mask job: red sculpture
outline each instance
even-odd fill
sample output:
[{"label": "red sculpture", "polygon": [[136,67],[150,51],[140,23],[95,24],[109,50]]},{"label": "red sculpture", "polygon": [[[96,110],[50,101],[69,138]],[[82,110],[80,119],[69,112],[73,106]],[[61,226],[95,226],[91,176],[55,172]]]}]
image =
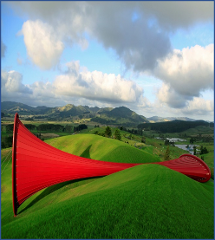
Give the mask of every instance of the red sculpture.
[{"label": "red sculpture", "polygon": [[[94,160],[81,157],[61,151],[47,144],[39,139],[26,128],[19,119],[18,115],[16,112],[14,122],[12,155],[12,182],[13,206],[14,216],[16,216],[18,207],[29,197],[40,190],[55,184],[71,180],[92,177],[103,176],[111,174],[140,164],[117,163]],[[180,158],[164,162],[154,163],[166,166],[172,169],[180,172],[200,182],[205,182],[209,180],[211,175],[210,170],[202,160],[192,155],[187,154],[180,157]]]}]

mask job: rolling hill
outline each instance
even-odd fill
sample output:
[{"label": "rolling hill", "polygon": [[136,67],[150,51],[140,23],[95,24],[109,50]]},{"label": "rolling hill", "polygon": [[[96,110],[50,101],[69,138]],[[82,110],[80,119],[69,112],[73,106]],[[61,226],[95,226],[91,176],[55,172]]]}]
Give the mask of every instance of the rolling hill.
[{"label": "rolling hill", "polygon": [[[1,178],[2,182],[1,189],[2,193],[1,204],[1,238],[8,238],[37,239],[41,238],[68,239],[86,239],[111,239],[115,238],[126,239],[144,238],[149,239],[202,239],[213,238],[214,234],[214,185],[212,181],[204,184],[195,181],[179,173],[162,166],[146,164],[137,166],[100,178],[94,178],[58,184],[42,190],[29,198],[20,208],[18,216],[14,219],[12,210],[11,193],[11,163],[4,162],[10,150],[5,148],[2,152],[2,164],[4,171]],[[134,148],[116,140],[104,138],[94,135],[79,134],[48,140],[48,143],[60,149],[77,155],[101,160],[123,162],[138,162],[157,161],[157,157],[149,153]]]}]

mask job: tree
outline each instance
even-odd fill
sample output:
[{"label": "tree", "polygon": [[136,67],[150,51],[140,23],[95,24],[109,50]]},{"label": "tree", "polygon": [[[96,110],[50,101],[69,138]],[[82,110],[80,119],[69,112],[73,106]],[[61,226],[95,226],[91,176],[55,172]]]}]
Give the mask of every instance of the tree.
[{"label": "tree", "polygon": [[164,155],[164,160],[170,160],[170,151],[169,146],[168,144],[166,151]]},{"label": "tree", "polygon": [[105,130],[105,136],[110,137],[112,136],[112,132],[110,127],[108,125]]},{"label": "tree", "polygon": [[118,128],[115,130],[115,139],[120,140],[121,140],[121,136],[120,131]]},{"label": "tree", "polygon": [[72,131],[72,126],[68,125],[66,125],[65,130],[65,132],[67,132],[71,133]]},{"label": "tree", "polygon": [[193,146],[193,149],[194,153],[192,154],[196,155],[196,146]]},{"label": "tree", "polygon": [[207,148],[202,146],[201,145],[200,151],[200,155],[205,154],[209,153],[208,152]]}]

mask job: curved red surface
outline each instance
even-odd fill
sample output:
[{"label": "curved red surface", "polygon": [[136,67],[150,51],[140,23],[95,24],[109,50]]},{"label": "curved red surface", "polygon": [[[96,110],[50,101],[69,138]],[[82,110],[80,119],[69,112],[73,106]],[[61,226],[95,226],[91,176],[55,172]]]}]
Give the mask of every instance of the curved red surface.
[{"label": "curved red surface", "polygon": [[207,182],[211,177],[211,172],[209,168],[206,163],[197,157],[193,155],[189,154],[183,154],[177,159],[175,159],[167,161],[154,163],[155,164],[157,164],[165,166],[171,169],[179,172],[186,175],[191,178],[195,180],[204,183],[202,182]]},{"label": "curved red surface", "polygon": [[[40,190],[55,184],[71,180],[91,177],[104,176],[141,164],[133,164],[121,163],[107,162],[89,159],[77,156],[64,152],[53,147],[40,140],[27,129],[21,122],[17,113],[16,113],[14,121],[12,166],[12,179],[13,201],[13,208],[14,214],[16,217],[18,207],[29,197]],[[210,171],[206,164],[200,159],[194,156],[187,154],[188,155],[183,155],[177,159],[164,162],[159,162],[154,164],[160,164],[182,173],[198,181],[204,182],[210,179]]]}]

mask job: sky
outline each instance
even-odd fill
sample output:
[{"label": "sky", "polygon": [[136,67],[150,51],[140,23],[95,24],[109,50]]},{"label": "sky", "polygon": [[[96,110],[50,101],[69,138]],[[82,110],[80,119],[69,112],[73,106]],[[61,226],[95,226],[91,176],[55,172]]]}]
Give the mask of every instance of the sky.
[{"label": "sky", "polygon": [[168,117],[185,117],[214,121],[214,1],[207,1],[176,1],[148,1],[120,1],[116,2],[82,1],[31,1],[1,1],[1,101],[14,101],[23,103],[33,107],[40,106],[56,107],[70,104],[86,106],[111,107],[117,107],[124,106],[148,118],[153,116]]}]

